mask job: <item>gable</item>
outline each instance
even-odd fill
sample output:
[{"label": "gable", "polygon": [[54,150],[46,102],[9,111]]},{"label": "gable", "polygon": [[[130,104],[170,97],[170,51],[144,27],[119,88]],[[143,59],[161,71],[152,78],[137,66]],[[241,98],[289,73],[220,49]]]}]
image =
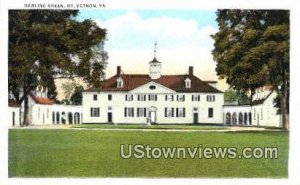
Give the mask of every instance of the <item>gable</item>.
[{"label": "gable", "polygon": [[157,83],[153,81],[152,81],[150,82],[149,82],[145,84],[130,91],[132,93],[157,93],[155,94],[160,93],[175,93],[177,92],[167,87]]}]

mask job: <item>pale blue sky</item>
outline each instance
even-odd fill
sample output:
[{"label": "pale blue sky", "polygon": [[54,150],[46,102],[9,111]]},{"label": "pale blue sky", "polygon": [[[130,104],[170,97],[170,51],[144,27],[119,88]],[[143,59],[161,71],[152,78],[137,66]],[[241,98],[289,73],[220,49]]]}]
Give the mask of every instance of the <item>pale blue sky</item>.
[{"label": "pale blue sky", "polygon": [[149,10],[140,10],[123,9],[119,10],[107,9],[81,9],[79,15],[76,19],[80,21],[87,19],[93,19],[99,26],[108,30],[107,40],[105,43],[105,49],[109,55],[107,71],[107,77],[114,75],[116,66],[121,65],[124,73],[139,73],[148,74],[148,62],[153,59],[154,42],[158,41],[157,55],[157,59],[162,62],[162,74],[185,74],[190,66],[194,66],[194,70],[196,75],[205,80],[217,80],[215,69],[216,64],[213,60],[211,53],[213,46],[213,39],[209,36],[217,32],[218,28],[217,26],[215,10],[167,10],[163,9]]},{"label": "pale blue sky", "polygon": [[77,18],[78,20],[91,19],[97,19],[101,18],[103,20],[107,20],[124,14],[129,11],[133,11],[138,13],[143,18],[149,18],[165,16],[174,18],[189,19],[193,19],[197,21],[200,27],[201,26],[205,26],[210,25],[216,27],[217,27],[215,10],[157,10],[159,9],[153,10],[125,10],[99,9],[81,9],[80,12],[79,16]]}]

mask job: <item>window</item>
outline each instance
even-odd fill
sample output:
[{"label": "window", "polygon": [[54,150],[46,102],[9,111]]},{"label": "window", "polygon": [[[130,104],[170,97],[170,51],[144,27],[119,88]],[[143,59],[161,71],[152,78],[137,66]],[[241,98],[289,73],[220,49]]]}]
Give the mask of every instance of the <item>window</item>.
[{"label": "window", "polygon": [[166,107],[165,108],[165,117],[174,117],[174,108]]},{"label": "window", "polygon": [[215,95],[207,95],[207,102],[214,102],[215,100]]},{"label": "window", "polygon": [[97,94],[94,94],[93,96],[93,100],[96,101],[97,101]]},{"label": "window", "polygon": [[117,88],[122,88],[124,84],[123,80],[120,76],[118,79],[117,77]]},{"label": "window", "polygon": [[111,101],[112,99],[112,94],[108,94],[108,100]]},{"label": "window", "polygon": [[92,107],[90,110],[90,116],[93,117],[100,117],[100,108],[98,107]]},{"label": "window", "polygon": [[177,101],[181,102],[185,101],[185,95],[177,95]]},{"label": "window", "polygon": [[157,95],[153,94],[149,94],[151,95],[148,95],[148,100],[151,101],[157,101]]},{"label": "window", "polygon": [[185,88],[191,88],[191,81],[188,77],[185,81]]},{"label": "window", "polygon": [[176,117],[185,117],[185,108],[176,108]]},{"label": "window", "polygon": [[156,89],[156,86],[155,85],[151,85],[150,87],[149,85],[149,89],[154,90]]},{"label": "window", "polygon": [[166,95],[165,96],[165,101],[174,101],[174,95],[170,94]]},{"label": "window", "polygon": [[131,94],[126,95],[128,94],[125,95],[125,100],[128,101],[133,101],[133,95]]},{"label": "window", "polygon": [[146,95],[142,94],[138,94],[137,98],[139,102],[140,101],[146,101]]},{"label": "window", "polygon": [[110,105],[108,108],[108,111],[112,111],[112,107]]},{"label": "window", "polygon": [[132,107],[125,107],[124,110],[124,116],[127,117],[134,117],[134,108]]},{"label": "window", "polygon": [[192,101],[200,101],[200,95],[192,95]]},{"label": "window", "polygon": [[146,108],[137,108],[137,117],[146,117]]},{"label": "window", "polygon": [[209,108],[208,111],[208,116],[209,118],[213,118],[213,108]]}]

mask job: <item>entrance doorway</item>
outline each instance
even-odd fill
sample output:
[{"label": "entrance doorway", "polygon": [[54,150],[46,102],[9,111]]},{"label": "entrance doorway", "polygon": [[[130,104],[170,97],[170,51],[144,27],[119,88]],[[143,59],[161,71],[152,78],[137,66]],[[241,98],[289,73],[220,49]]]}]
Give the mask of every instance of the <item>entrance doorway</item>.
[{"label": "entrance doorway", "polygon": [[193,123],[196,124],[198,123],[198,113],[194,113],[193,116]]},{"label": "entrance doorway", "polygon": [[111,123],[112,123],[112,112],[108,112],[108,122]]},{"label": "entrance doorway", "polygon": [[150,123],[155,123],[156,121],[156,112],[154,111],[150,111]]},{"label": "entrance doorway", "polygon": [[15,125],[15,112],[12,112],[12,123],[14,127]]}]

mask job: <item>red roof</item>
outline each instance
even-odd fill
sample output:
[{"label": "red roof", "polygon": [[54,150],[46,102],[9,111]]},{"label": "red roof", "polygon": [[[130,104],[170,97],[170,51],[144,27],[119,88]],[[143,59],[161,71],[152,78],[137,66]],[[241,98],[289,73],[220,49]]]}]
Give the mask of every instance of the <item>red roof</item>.
[{"label": "red roof", "polygon": [[[158,79],[152,79],[148,76],[150,75],[140,74],[124,74],[120,77],[124,80],[124,84],[122,88],[117,88],[117,80],[118,76],[116,75],[104,81],[101,91],[129,91],[141,86],[152,81],[162,85],[173,90],[177,92],[199,92],[218,93],[222,93],[222,92],[211,86],[206,82],[201,80],[195,76],[193,75],[163,75]],[[187,78],[191,79],[191,88],[185,88],[185,84],[184,80]],[[86,90],[86,92],[95,92],[96,90],[95,88],[91,88]]]},{"label": "red roof", "polygon": [[53,104],[51,100],[48,98],[37,97],[32,93],[30,93],[30,95],[34,101],[38,104],[52,105]]}]

